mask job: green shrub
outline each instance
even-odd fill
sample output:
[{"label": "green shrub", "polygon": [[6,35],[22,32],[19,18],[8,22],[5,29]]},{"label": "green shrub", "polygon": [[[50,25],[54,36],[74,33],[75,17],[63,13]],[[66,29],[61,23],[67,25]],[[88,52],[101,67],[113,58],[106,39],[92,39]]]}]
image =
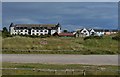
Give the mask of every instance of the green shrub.
[{"label": "green shrub", "polygon": [[120,36],[115,36],[111,38],[114,40],[120,40]]},{"label": "green shrub", "polygon": [[85,37],[84,40],[91,39],[102,39],[104,37],[100,36],[87,36],[89,37]]}]

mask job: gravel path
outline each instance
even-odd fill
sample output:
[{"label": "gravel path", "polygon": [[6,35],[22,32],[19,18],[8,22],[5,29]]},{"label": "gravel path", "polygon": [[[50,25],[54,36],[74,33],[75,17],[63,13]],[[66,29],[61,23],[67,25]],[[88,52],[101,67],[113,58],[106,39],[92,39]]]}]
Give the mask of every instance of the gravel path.
[{"label": "gravel path", "polygon": [[48,54],[3,54],[2,57],[2,62],[6,62],[21,63],[41,63],[56,64],[83,64],[98,65],[118,65],[118,55],[64,55]]}]

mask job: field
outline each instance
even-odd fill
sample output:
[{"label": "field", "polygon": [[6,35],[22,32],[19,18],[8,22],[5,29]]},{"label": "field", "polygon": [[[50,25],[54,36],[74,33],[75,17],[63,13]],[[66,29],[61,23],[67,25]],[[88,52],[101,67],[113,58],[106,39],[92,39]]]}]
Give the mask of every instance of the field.
[{"label": "field", "polygon": [[84,72],[86,76],[87,75],[118,75],[118,66],[111,66],[109,65],[110,66],[107,65],[102,66],[98,65],[100,66],[95,65],[97,66],[93,65],[88,65],[72,64],[47,64],[31,63],[3,63],[3,69],[2,71],[3,75],[83,75]]},{"label": "field", "polygon": [[113,40],[111,36],[104,36],[103,38],[99,39],[90,39],[84,40],[84,38],[65,37],[55,37],[39,38],[24,37],[20,36],[13,36],[15,37],[11,37],[3,38],[2,41],[2,51],[3,55],[5,53],[9,54],[14,53],[14,54],[17,53],[23,53],[25,54],[30,53],[35,54],[33,53],[42,54],[85,54],[83,55],[88,54],[116,54],[120,53],[118,51],[118,41],[114,40]]}]

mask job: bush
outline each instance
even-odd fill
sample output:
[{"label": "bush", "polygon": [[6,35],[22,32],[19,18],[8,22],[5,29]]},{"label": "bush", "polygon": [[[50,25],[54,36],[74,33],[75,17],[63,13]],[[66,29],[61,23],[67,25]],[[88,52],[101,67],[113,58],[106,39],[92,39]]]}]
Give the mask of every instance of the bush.
[{"label": "bush", "polygon": [[114,40],[120,40],[120,37],[119,36],[115,36],[111,38]]},{"label": "bush", "polygon": [[87,36],[89,37],[85,37],[84,40],[91,39],[102,39],[104,37],[100,36]]}]

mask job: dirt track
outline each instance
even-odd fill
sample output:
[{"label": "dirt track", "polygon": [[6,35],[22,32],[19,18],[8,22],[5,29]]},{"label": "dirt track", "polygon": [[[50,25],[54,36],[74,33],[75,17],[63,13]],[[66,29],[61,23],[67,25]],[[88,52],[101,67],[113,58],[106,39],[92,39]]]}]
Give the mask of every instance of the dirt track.
[{"label": "dirt track", "polygon": [[83,64],[98,65],[118,65],[118,55],[63,55],[47,54],[3,54],[2,57],[2,62],[6,62],[21,63],[42,63],[57,64]]}]

